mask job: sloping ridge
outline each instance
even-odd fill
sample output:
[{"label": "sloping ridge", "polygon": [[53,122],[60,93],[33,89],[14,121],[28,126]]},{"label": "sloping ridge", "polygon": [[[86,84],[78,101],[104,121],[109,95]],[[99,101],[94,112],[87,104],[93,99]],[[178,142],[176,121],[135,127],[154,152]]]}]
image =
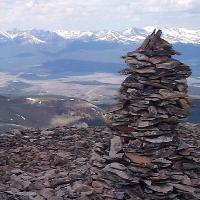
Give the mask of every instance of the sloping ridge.
[{"label": "sloping ridge", "polygon": [[103,125],[104,121],[102,117],[102,113],[101,109],[90,103],[84,100],[77,98],[72,97],[54,96],[33,96],[13,98],[1,96],[0,99],[0,111],[1,109],[0,118],[0,132],[11,130],[15,128],[19,129],[30,128],[49,128],[59,126],[68,125],[68,126],[85,124],[90,126]]}]

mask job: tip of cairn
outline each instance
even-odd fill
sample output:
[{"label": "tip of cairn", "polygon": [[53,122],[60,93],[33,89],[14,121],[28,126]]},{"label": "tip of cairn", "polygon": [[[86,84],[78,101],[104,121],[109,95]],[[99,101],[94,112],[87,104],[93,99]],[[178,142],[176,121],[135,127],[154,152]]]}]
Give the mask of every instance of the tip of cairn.
[{"label": "tip of cairn", "polygon": [[159,30],[154,29],[154,31],[146,38],[142,44],[136,51],[137,52],[141,52],[146,55],[149,56],[166,56],[170,57],[173,55],[180,55],[180,53],[174,50],[172,46],[172,45],[162,38],[161,39],[162,34],[162,30],[158,29]]}]

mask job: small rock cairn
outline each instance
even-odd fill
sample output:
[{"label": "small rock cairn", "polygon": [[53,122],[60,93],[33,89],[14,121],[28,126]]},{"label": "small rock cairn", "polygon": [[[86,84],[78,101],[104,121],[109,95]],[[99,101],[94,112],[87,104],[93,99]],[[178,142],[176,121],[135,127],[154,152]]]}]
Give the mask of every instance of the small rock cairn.
[{"label": "small rock cairn", "polygon": [[146,38],[141,46],[135,51],[129,53],[123,57],[128,66],[121,71],[121,74],[128,76],[121,85],[118,98],[120,103],[113,109],[106,114],[106,116],[109,126],[115,131],[115,135],[111,140],[107,150],[98,144],[92,159],[95,168],[93,178],[102,183],[106,184],[104,192],[101,190],[105,199],[138,199],[153,200],[162,199],[187,200],[200,199],[200,154],[199,145],[195,147],[195,141],[191,142],[192,138],[187,138],[187,134],[183,131],[179,125],[189,114],[192,106],[191,101],[187,94],[187,79],[191,74],[190,67],[171,57],[179,53],[173,49],[171,44],[161,38],[162,30],[154,31],[154,32]]}]

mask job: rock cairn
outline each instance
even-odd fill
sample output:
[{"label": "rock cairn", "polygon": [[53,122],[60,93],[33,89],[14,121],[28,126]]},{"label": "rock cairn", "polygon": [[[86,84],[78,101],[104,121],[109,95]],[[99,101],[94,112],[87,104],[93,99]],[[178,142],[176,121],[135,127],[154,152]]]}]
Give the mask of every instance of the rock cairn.
[{"label": "rock cairn", "polygon": [[172,58],[173,55],[178,54],[167,41],[161,38],[162,33],[159,29],[146,38],[142,45],[135,51],[129,53],[123,57],[128,65],[128,67],[122,70],[121,73],[128,76],[123,82],[120,89],[118,98],[120,103],[106,115],[108,123],[113,130],[116,131],[115,136],[111,139],[109,149],[104,149],[97,146],[95,151],[97,159],[93,161],[94,171],[94,179],[104,181],[112,188],[104,190],[104,197],[112,197],[112,199],[143,199],[148,200],[167,199],[181,200],[192,199],[200,199],[200,145],[189,137],[179,124],[187,117],[191,109],[191,101],[187,94],[187,83],[186,78],[191,75],[191,70],[188,66]]},{"label": "rock cairn", "polygon": [[128,65],[128,68],[122,69],[121,74],[129,76],[122,83],[119,94],[119,104],[117,107],[108,117],[111,127],[124,133],[127,133],[137,137],[148,137],[153,136],[158,139],[171,140],[174,134],[171,134],[177,124],[187,117],[191,108],[191,102],[187,94],[187,83],[186,78],[191,75],[191,70],[188,66],[172,58],[172,55],[178,54],[180,53],[174,51],[171,44],[161,38],[161,30],[154,32],[143,42],[142,46],[135,51],[129,53],[123,57]]}]

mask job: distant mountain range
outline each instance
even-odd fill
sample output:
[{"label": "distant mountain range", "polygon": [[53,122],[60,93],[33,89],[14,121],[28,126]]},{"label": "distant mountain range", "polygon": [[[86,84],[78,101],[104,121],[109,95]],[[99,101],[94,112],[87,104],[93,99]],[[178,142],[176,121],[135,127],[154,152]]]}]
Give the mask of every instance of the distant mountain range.
[{"label": "distant mountain range", "polygon": [[[142,29],[133,28],[122,31],[98,31],[94,32],[88,31],[75,31],[59,30],[55,31],[37,30],[26,30],[0,31],[0,94],[12,96],[46,94],[73,96],[85,99],[96,104],[101,104],[112,103],[114,95],[118,88],[123,78],[116,73],[126,65],[120,57],[137,48],[145,37],[153,31],[154,27],[147,27]],[[173,44],[175,50],[179,51],[183,55],[174,57],[191,66],[193,72],[192,77],[189,81],[190,88],[189,92],[198,99],[200,96],[200,72],[199,68],[200,64],[200,30],[191,30],[180,28],[162,28],[163,32],[163,37]]]},{"label": "distant mountain range", "polygon": [[[88,31],[75,31],[59,30],[55,31],[37,30],[26,30],[0,31],[0,95],[5,95],[10,97],[0,97],[2,115],[0,115],[0,130],[5,127],[9,128],[16,125],[32,127],[35,123],[39,128],[43,124],[48,127],[59,118],[58,122],[62,121],[63,117],[73,116],[79,103],[78,98],[84,99],[102,108],[106,108],[111,104],[115,103],[114,98],[121,83],[124,77],[119,76],[117,72],[125,66],[126,66],[121,56],[137,48],[145,37],[153,31],[154,27],[147,27],[143,29],[132,28],[122,31],[98,31],[94,32]],[[163,32],[163,37],[173,44],[174,48],[183,55],[174,57],[191,66],[193,74],[189,81],[189,93],[196,98],[195,105],[192,112],[192,117],[188,120],[197,122],[200,104],[198,99],[200,98],[200,72],[199,68],[200,64],[200,30],[191,30],[180,28],[161,28]],[[78,122],[86,122],[87,124],[99,122],[100,115],[93,109],[97,109],[86,102],[81,101],[83,117]],[[42,96],[51,94],[74,97],[73,101],[66,97],[65,101],[53,100]],[[43,123],[37,122],[37,116],[44,115]],[[67,112],[64,114],[59,114],[60,110]],[[90,112],[90,117],[83,114]],[[52,106],[53,111],[49,109],[48,105]],[[61,104],[60,102],[66,102],[66,104]],[[49,102],[43,104],[39,102]],[[19,96],[28,96],[28,98]],[[43,97],[34,97],[38,95]],[[16,105],[16,96],[18,97]],[[16,111],[15,107],[19,108]]]},{"label": "distant mountain range", "polygon": [[[73,40],[96,41],[113,41],[121,43],[128,43],[137,42],[142,40],[153,31],[154,27],[146,27],[142,29],[138,28],[132,28],[122,31],[113,31],[109,30],[97,31],[91,32],[93,31],[74,31],[60,30],[52,31],[38,30],[36,29],[24,31],[22,30],[4,31],[0,31],[0,44],[15,43],[26,44],[47,45],[51,43],[65,42],[69,40]],[[183,28],[161,28],[163,31],[163,37],[172,43],[178,43],[176,42],[185,43],[200,44],[200,30],[191,30]]]},{"label": "distant mountain range", "polygon": [[[94,32],[88,31],[74,31],[60,30],[54,31],[38,30],[34,29],[25,31],[21,30],[5,31],[0,31],[0,71],[14,74],[23,73],[32,73],[41,75],[44,77],[51,74],[55,75],[55,71],[60,77],[60,72],[67,74],[76,74],[80,72],[85,72],[86,74],[96,72],[110,72],[116,73],[123,64],[123,62],[120,58],[122,55],[136,48],[144,39],[148,35],[153,31],[154,27],[147,27],[142,29],[136,28],[132,28],[122,31],[98,31]],[[199,55],[200,53],[200,30],[192,30],[181,28],[162,28],[163,32],[163,38],[174,44],[174,48],[182,53],[182,56],[178,58],[192,66],[195,76],[200,76],[198,68],[200,61]]]}]

